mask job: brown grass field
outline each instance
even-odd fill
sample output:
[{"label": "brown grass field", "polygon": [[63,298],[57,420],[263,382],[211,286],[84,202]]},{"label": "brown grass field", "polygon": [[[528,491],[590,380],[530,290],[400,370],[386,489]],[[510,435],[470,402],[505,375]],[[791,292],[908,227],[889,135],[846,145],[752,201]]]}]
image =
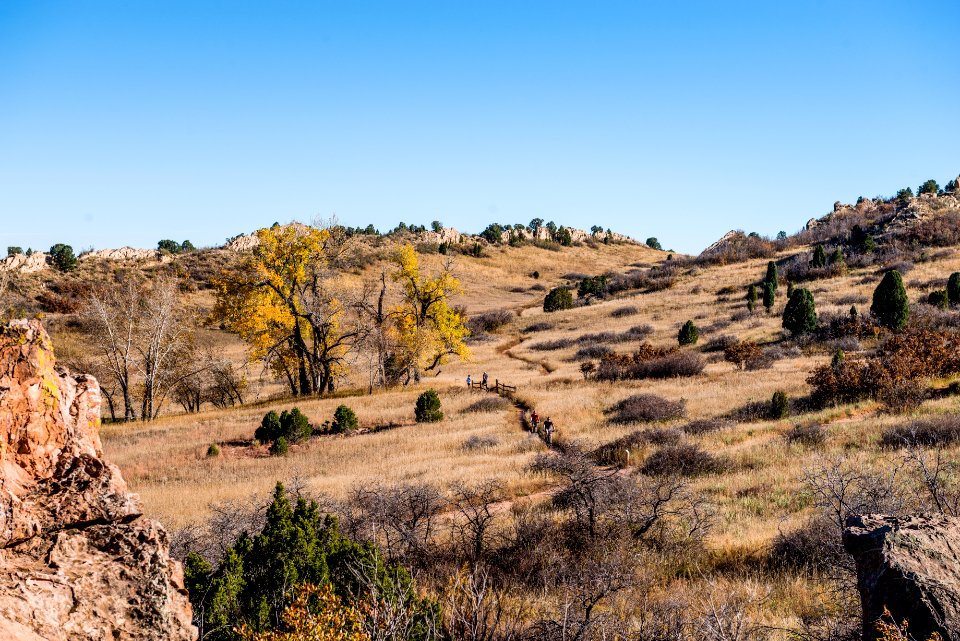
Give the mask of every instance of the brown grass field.
[{"label": "brown grass field", "polygon": [[[607,383],[584,379],[573,356],[578,346],[552,351],[530,349],[536,343],[650,323],[655,330],[649,340],[658,345],[675,345],[680,324],[692,318],[701,329],[700,343],[683,349],[700,350],[707,341],[722,334],[768,342],[781,339],[780,315],[786,298],[781,288],[773,315],[760,310],[719,330],[705,330],[744,309],[745,285],[763,278],[766,259],[723,266],[683,269],[675,286],[664,291],[631,295],[552,314],[541,312],[543,291],[529,289],[533,285],[555,286],[566,272],[624,271],[631,264],[647,266],[663,261],[666,254],[630,244],[552,252],[532,247],[493,249],[489,258],[457,257],[457,268],[466,292],[458,301],[470,312],[508,308],[517,314],[514,322],[490,338],[471,343],[472,360],[445,364],[437,375],[415,387],[326,399],[270,401],[235,409],[169,416],[145,425],[105,425],[101,431],[107,455],[142,498],[148,514],[174,529],[207,518],[212,503],[268,493],[277,480],[299,479],[312,491],[343,498],[353,486],[423,479],[444,487],[455,481],[498,480],[513,498],[534,494],[550,486],[551,479],[525,471],[535,455],[546,448],[538,439],[522,431],[514,407],[492,412],[468,412],[467,407],[488,393],[466,390],[464,379],[482,374],[518,387],[518,397],[556,422],[558,440],[597,446],[633,431],[638,426],[612,424],[604,410],[624,397],[641,392],[686,402],[687,420],[718,417],[754,401],[768,401],[777,389],[796,399],[808,393],[806,379],[813,368],[831,358],[824,348],[811,348],[776,362],[770,370],[740,371],[717,354],[705,354],[709,365],[694,378]],[[670,589],[692,594],[703,591],[750,590],[765,596],[754,617],[773,626],[795,626],[815,604],[826,599],[816,578],[759,571],[759,560],[778,533],[795,527],[811,512],[811,498],[801,481],[804,471],[821,460],[844,456],[856,466],[881,468],[900,455],[878,449],[876,441],[885,426],[905,419],[882,414],[872,401],[771,421],[740,422],[718,432],[684,438],[729,461],[725,471],[696,478],[696,491],[710,498],[716,509],[715,525],[705,542],[704,566],[690,571]],[[349,436],[318,437],[280,458],[237,443],[250,438],[265,411],[299,406],[316,424],[328,419],[340,402],[355,409],[362,428],[393,427]],[[874,266],[810,284],[819,312],[847,312],[851,295],[868,299],[881,277]],[[960,269],[960,252],[953,251],[939,260],[920,263],[904,277],[912,302],[926,297],[925,284]],[[427,386],[439,390],[446,420],[421,426],[413,422],[413,400]],[[823,446],[788,445],[782,435],[795,424],[823,424],[828,436]],[[918,414],[956,412],[956,399],[925,401]],[[494,447],[466,452],[461,444],[473,435],[493,437]],[[610,312],[628,304],[637,307],[635,314],[615,318]],[[554,328],[527,334],[523,329],[544,320]],[[205,456],[211,443],[221,445],[220,457]],[[718,289],[735,287],[728,300],[718,300]],[[650,449],[631,452],[631,461],[641,462]],[[629,351],[637,342],[613,345],[619,351]],[[539,282],[528,276],[535,269],[542,273]]]}]

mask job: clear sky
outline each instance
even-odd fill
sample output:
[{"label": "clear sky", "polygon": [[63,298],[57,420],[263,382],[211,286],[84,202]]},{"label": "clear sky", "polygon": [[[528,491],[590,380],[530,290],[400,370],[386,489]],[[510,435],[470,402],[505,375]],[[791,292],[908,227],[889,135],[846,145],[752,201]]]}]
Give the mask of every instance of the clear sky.
[{"label": "clear sky", "polygon": [[584,228],[597,223],[681,251],[696,252],[733,227],[768,234],[794,230],[830,210],[834,201],[891,193],[933,177],[942,185],[960,172],[960,2],[773,2],[592,1],[424,2],[178,0],[69,1],[0,1],[0,252],[9,244],[46,248],[57,241],[83,247],[154,246],[161,237],[209,245],[272,223],[335,214],[344,224],[390,228],[400,221],[427,224],[436,219],[470,232],[493,222],[529,222],[534,216]]}]

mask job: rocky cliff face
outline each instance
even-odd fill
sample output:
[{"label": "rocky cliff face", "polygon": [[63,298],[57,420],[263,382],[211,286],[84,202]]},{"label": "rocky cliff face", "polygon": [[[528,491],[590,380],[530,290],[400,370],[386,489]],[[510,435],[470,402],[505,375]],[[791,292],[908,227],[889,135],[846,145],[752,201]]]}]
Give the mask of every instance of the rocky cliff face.
[{"label": "rocky cliff face", "polygon": [[166,533],[159,524],[141,518],[142,511],[137,497],[129,493],[118,469],[104,461],[99,435],[100,391],[95,378],[72,375],[55,365],[50,339],[37,321],[15,321],[0,327],[0,636],[6,641],[65,640],[193,640],[196,634],[179,564],[169,557]]},{"label": "rocky cliff face", "polygon": [[910,637],[925,641],[937,632],[944,641],[960,641],[960,519],[940,515],[899,518],[881,515],[863,515],[849,518],[843,537],[844,545],[855,558],[863,612],[863,640],[868,641],[879,639],[875,624],[887,608],[896,624],[908,620]]}]

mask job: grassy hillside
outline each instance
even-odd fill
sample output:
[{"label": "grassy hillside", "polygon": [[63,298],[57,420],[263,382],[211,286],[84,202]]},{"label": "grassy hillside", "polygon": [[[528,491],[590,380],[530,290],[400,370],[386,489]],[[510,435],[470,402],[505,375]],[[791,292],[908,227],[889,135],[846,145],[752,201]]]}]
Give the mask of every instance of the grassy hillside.
[{"label": "grassy hillside", "polygon": [[[495,527],[506,534],[525,510],[549,510],[551,492],[564,486],[560,476],[531,471],[531,464],[548,449],[541,439],[522,429],[520,408],[531,408],[556,422],[559,447],[590,451],[637,432],[642,436],[614,449],[612,461],[631,479],[645,479],[639,470],[655,452],[677,444],[695,446],[710,459],[704,471],[690,476],[691,491],[709,505],[711,527],[694,550],[645,567],[644,599],[670,597],[703,609],[711,602],[736,603],[747,620],[776,628],[841,625],[833,618],[850,611],[852,592],[836,600],[835,583],[817,560],[788,559],[791,544],[816,557],[823,549],[803,546],[810,521],[834,500],[809,479],[838,470],[883,476],[898,469],[897,486],[913,490],[916,472],[905,463],[903,451],[878,445],[886,429],[924,417],[954,413],[957,401],[948,394],[935,393],[910,416],[892,415],[874,399],[816,410],[803,402],[811,391],[806,379],[816,366],[828,363],[839,346],[849,359],[865,358],[884,339],[791,340],[780,327],[786,287],[782,283],[772,312],[746,312],[746,285],[760,282],[767,269],[767,257],[718,266],[682,260],[670,287],[657,291],[627,290],[566,311],[545,314],[540,307],[545,289],[581,275],[626,272],[665,263],[665,254],[632,245],[550,251],[532,247],[492,249],[488,258],[458,258],[457,269],[467,292],[460,301],[471,313],[509,309],[513,319],[494,333],[471,339],[472,360],[452,363],[418,386],[338,398],[267,402],[257,406],[168,417],[147,425],[112,425],[102,429],[107,452],[145,502],[148,512],[175,529],[205,522],[213,504],[266,495],[277,479],[292,480],[310,493],[344,501],[357,488],[426,481],[445,491],[453,484],[495,480],[504,492]],[[646,340],[656,347],[674,347],[680,326],[691,319],[700,329],[699,343],[682,349],[705,360],[702,374],[686,378],[603,381],[584,377],[579,366],[606,351],[629,354]],[[248,442],[265,411],[299,406],[315,424],[328,420],[341,402],[350,405],[359,417],[361,432],[348,436],[323,436],[293,447],[285,457],[270,456],[265,446],[251,447]],[[884,264],[852,265],[807,283],[822,318],[847,315],[852,304],[866,315]],[[960,251],[953,247],[899,263],[916,316],[932,313],[925,298],[960,267]],[[681,403],[683,416],[663,421],[618,422],[611,410],[618,402],[639,393]],[[724,359],[722,349],[731,339],[756,341],[768,354],[764,364],[742,370]],[[433,425],[413,421],[414,398],[428,386],[439,390],[446,419]],[[514,398],[498,401],[492,393],[465,388],[467,374],[477,380],[482,373],[519,388]],[[775,391],[783,391],[796,405],[788,419],[767,419],[766,408]],[[786,266],[813,254],[813,246],[792,246],[772,256]],[[933,388],[945,390],[953,378],[932,380]],[[208,445],[220,447],[220,456],[207,456]],[[625,605],[612,599],[602,607],[620,609]]]}]

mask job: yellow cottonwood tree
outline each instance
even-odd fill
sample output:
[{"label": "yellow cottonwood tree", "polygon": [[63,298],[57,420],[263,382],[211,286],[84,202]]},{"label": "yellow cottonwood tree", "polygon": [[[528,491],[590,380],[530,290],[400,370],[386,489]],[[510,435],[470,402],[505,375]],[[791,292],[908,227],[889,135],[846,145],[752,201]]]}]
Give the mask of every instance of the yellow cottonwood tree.
[{"label": "yellow cottonwood tree", "polygon": [[347,308],[328,288],[328,250],[329,230],[298,224],[291,224],[256,231],[259,243],[254,252],[237,267],[216,279],[217,299],[212,316],[250,345],[252,360],[266,360],[277,375],[285,376],[294,395],[305,395],[326,390],[337,372],[343,368],[344,359],[360,329],[345,330],[343,320]]},{"label": "yellow cottonwood tree", "polygon": [[469,358],[469,350],[464,341],[469,334],[462,312],[450,306],[449,297],[463,292],[461,285],[446,265],[437,275],[427,276],[421,275],[419,256],[412,245],[404,244],[394,252],[392,259],[395,269],[391,277],[401,285],[401,301],[392,311],[393,322],[392,331],[399,361],[407,372],[406,384],[412,379],[419,380],[421,372],[434,369],[454,355],[462,359]]}]

